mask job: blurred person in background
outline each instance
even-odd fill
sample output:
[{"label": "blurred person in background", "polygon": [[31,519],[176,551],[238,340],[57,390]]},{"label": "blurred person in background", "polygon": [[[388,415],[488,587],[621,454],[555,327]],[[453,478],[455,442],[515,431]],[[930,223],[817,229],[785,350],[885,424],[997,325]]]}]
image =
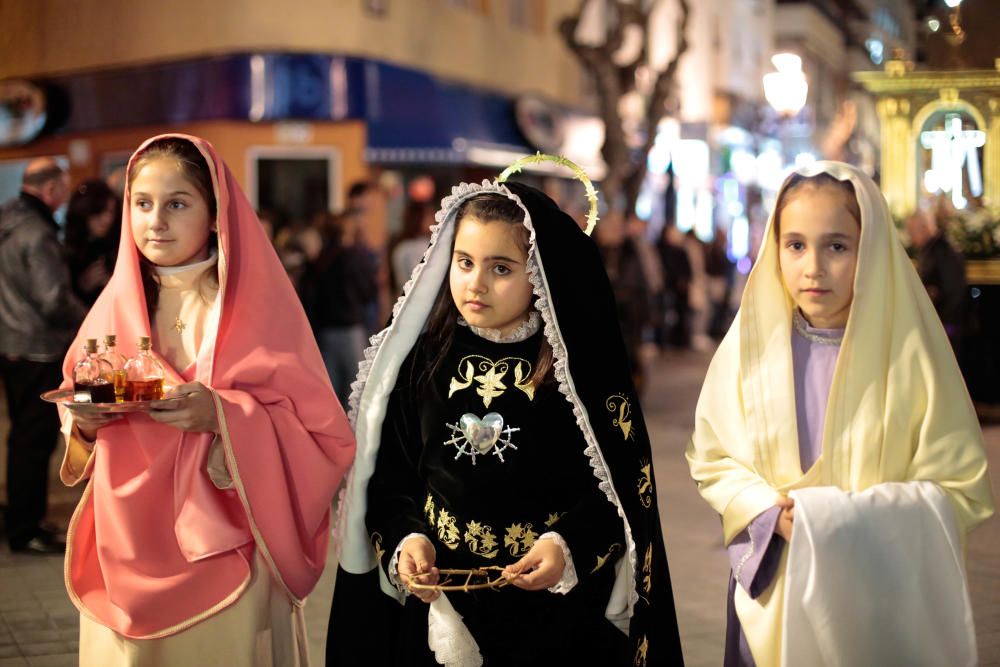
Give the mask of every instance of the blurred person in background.
[{"label": "blurred person in background", "polygon": [[662,343],[686,349],[690,344],[690,322],[689,291],[692,274],[691,265],[684,244],[684,234],[673,224],[668,224],[663,230],[657,247],[664,274],[663,309],[664,313]]},{"label": "blurred person in background", "polygon": [[345,407],[350,395],[350,386],[358,371],[358,364],[363,357],[368,335],[366,317],[368,305],[376,298],[376,270],[372,255],[360,241],[358,217],[345,213],[339,215],[327,214],[323,245],[318,257],[309,267],[304,277],[302,297],[311,320],[325,365],[338,398]]},{"label": "blurred person in background", "polygon": [[391,267],[396,294],[400,294],[413,269],[421,260],[430,240],[430,227],[435,223],[435,208],[428,202],[414,202],[407,203],[403,216],[403,226],[399,235],[390,246]]},{"label": "blurred person in background", "polygon": [[650,289],[637,248],[622,214],[615,212],[610,214],[596,226],[595,236],[600,255],[613,290],[620,324],[628,358],[637,392],[641,397],[645,376],[641,353],[644,329],[650,321]]},{"label": "blurred person in background", "polygon": [[53,213],[67,202],[70,193],[67,173],[50,157],[30,161],[23,176],[20,195],[0,206],[0,377],[3,381],[11,425],[7,443],[7,493],[6,532],[11,551],[37,554],[60,553],[65,549],[65,540],[41,526],[47,509],[49,459],[57,444],[59,421],[55,405],[41,401],[38,395],[58,386],[62,378],[61,362],[75,331],[87,309],[73,293],[69,274]]},{"label": "blurred person in background", "polygon": [[940,318],[953,349],[958,357],[959,344],[966,313],[967,288],[965,262],[964,258],[946,239],[938,216],[926,210],[918,210],[906,219],[905,224],[913,246],[917,251],[917,267],[918,273]]},{"label": "blurred person in background", "polygon": [[707,244],[706,251],[705,269],[707,276],[710,318],[708,328],[709,336],[716,340],[721,340],[729,328],[731,317],[729,302],[734,280],[735,265],[728,257],[728,237],[724,228],[716,228],[715,235],[711,243]]},{"label": "blurred person in background", "polygon": [[388,316],[390,305],[390,265],[385,234],[387,227],[385,202],[376,181],[362,180],[354,183],[349,187],[346,208],[344,214],[351,219],[351,225],[358,250],[368,253],[370,263],[373,268],[375,280],[375,289],[369,300],[364,306],[364,323],[367,335],[381,329]]},{"label": "blurred person in background", "polygon": [[92,305],[108,281],[114,269],[120,236],[120,216],[118,212],[118,200],[112,190],[103,180],[93,179],[83,183],[74,190],[67,209],[65,229],[65,244],[74,293],[88,306]]},{"label": "blurred person in background", "polygon": [[706,269],[706,245],[691,228],[685,235],[684,244],[691,270],[688,300],[691,317],[690,321],[691,343],[692,348],[699,351],[709,350],[712,346],[708,333],[710,316],[709,289],[708,275]]},{"label": "blurred person in background", "polygon": [[[301,297],[303,289],[302,279],[309,265],[316,260],[320,253],[323,243],[321,230],[317,228],[314,220],[306,221],[294,220],[289,224],[282,227],[275,233],[274,245],[283,266],[297,292]],[[321,218],[326,213],[320,213]]]}]

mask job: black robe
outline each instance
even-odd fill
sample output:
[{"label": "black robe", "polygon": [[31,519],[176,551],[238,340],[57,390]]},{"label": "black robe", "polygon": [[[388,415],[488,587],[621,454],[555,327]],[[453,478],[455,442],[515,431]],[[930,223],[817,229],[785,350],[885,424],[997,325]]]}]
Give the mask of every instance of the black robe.
[{"label": "black robe", "polygon": [[[377,566],[363,565],[357,535],[352,536],[350,563],[338,571],[327,643],[327,665],[390,664],[435,664],[427,648],[426,605],[411,597],[402,605],[381,590],[379,578],[401,538],[411,532],[433,532],[439,567],[515,562],[521,555],[510,553],[507,529],[518,523],[521,546],[526,523],[539,536],[550,514],[561,515],[551,528],[568,542],[580,582],[568,596],[509,588],[479,593],[453,593],[448,596],[483,650],[486,665],[543,663],[601,665],[683,665],[682,656],[659,517],[648,436],[635,393],[610,286],[594,243],[546,195],[525,185],[485,183],[481,186],[460,186],[446,202],[424,264],[415,270],[414,283],[397,305],[391,326],[372,340],[351,400],[359,429],[359,465],[363,479],[353,479],[347,494],[357,508],[367,506],[364,518]],[[454,348],[429,382],[419,376],[427,361],[412,333],[425,317],[450,261],[450,241],[457,205],[480,190],[500,191],[518,200],[529,214],[525,224],[531,230],[538,308],[546,318],[544,334],[556,353],[555,383],[540,387],[532,401],[515,385],[516,365],[504,375],[505,390],[484,406],[478,367],[470,378],[461,362],[466,354],[482,354],[492,365],[499,353],[535,363],[540,337],[518,344],[490,344],[459,328]],[[522,429],[509,435],[517,449],[503,449],[504,463],[491,452],[478,455],[474,471],[468,454],[458,457],[452,428],[466,412],[482,419],[490,409],[502,415],[505,425]],[[627,636],[602,618],[620,560],[634,569],[624,584],[631,602]],[[384,408],[374,465],[361,459],[373,434],[361,432],[360,423],[377,423]],[[346,531],[357,531],[357,510],[347,503]],[[498,552],[494,559],[482,557],[484,524],[493,529],[485,550]],[[453,381],[470,386],[451,393]],[[621,554],[612,548],[624,536]]]}]

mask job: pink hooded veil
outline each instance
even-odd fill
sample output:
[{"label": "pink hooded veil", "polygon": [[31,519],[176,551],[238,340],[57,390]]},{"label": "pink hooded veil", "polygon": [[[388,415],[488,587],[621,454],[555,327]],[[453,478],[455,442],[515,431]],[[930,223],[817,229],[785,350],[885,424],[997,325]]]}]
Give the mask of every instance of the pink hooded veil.
[{"label": "pink hooded veil", "polygon": [[[129,173],[145,146],[166,136],[188,140],[202,152],[212,172],[217,205],[219,294],[195,362],[187,369],[173,369],[163,359],[167,385],[197,380],[213,390],[227,466],[233,481],[232,488],[218,489],[205,470],[214,435],[182,431],[156,422],[143,413],[133,413],[101,429],[86,471],[91,478],[70,525],[64,577],[70,596],[80,611],[122,635],[134,638],[154,638],[176,633],[232,604],[248,586],[255,549],[259,549],[273,576],[296,604],[312,590],[326,562],[332,496],[353,459],[355,444],[351,428],[332,389],[310,327],[297,296],[249,202],[215,149],[203,139],[182,135],[164,135],[147,140],[131,159]],[[151,335],[136,246],[131,231],[129,195],[126,191],[119,254],[113,276],[85,320],[64,362],[65,387],[70,384],[73,365],[80,357],[84,339],[116,333],[122,354],[135,356],[137,337]]]}]

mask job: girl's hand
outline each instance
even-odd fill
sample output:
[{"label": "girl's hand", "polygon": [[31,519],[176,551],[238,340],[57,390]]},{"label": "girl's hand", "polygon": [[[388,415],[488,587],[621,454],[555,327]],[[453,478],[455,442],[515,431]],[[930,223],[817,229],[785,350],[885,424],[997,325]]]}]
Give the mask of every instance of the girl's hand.
[{"label": "girl's hand", "polygon": [[565,567],[565,557],[562,549],[556,541],[550,539],[538,540],[522,559],[504,569],[503,574],[513,585],[522,589],[531,591],[544,590],[554,586],[562,578]]},{"label": "girl's hand", "polygon": [[71,412],[73,416],[73,424],[76,428],[79,434],[85,439],[92,442],[96,439],[98,429],[108,424],[121,418],[121,414],[97,413],[84,407],[78,408],[71,405],[66,406]]},{"label": "girl's hand", "polygon": [[794,500],[790,498],[781,498],[776,502],[776,506],[780,507],[781,510],[778,521],[775,526],[775,531],[788,542],[790,543],[792,535],[794,518]]},{"label": "girl's hand", "polygon": [[439,578],[439,571],[434,565],[436,557],[435,550],[427,538],[420,536],[414,536],[403,542],[397,564],[397,571],[401,580],[415,597],[426,603],[432,602],[440,596],[440,592],[410,588],[411,575],[423,572],[430,573],[413,579],[414,583],[429,585],[437,585]]},{"label": "girl's hand", "polygon": [[164,398],[181,395],[180,399],[149,410],[150,417],[156,421],[173,426],[185,431],[218,433],[219,428],[215,404],[211,391],[198,381],[175,386]]}]

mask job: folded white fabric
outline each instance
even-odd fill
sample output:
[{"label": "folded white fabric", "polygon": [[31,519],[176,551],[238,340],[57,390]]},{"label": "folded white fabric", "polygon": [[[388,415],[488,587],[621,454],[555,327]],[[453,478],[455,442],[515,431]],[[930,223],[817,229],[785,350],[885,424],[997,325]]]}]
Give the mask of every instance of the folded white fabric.
[{"label": "folded white fabric", "polygon": [[879,484],[859,493],[845,492],[832,486],[807,488],[790,492],[795,501],[794,527],[787,564],[782,645],[782,665],[844,665],[971,666],[977,663],[976,641],[956,521],[947,497],[935,483],[924,481]]},{"label": "folded white fabric", "polygon": [[428,615],[428,643],[438,663],[447,667],[482,667],[483,660],[477,643],[448,599],[443,592],[439,597],[430,604]]}]

